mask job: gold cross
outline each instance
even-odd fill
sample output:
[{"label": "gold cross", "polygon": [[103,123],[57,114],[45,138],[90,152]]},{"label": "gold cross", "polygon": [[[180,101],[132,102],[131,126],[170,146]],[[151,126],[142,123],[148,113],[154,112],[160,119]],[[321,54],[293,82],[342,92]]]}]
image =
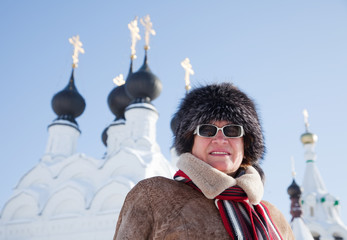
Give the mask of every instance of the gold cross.
[{"label": "gold cross", "polygon": [[185,58],[181,63],[181,65],[185,71],[185,83],[187,92],[191,89],[190,82],[190,75],[193,75],[194,73],[193,69],[192,68],[192,64],[191,66],[189,58]]},{"label": "gold cross", "polygon": [[73,59],[73,63],[72,67],[77,69],[79,60],[78,57],[79,53],[84,53],[84,49],[82,47],[82,43],[79,38],[79,35],[77,35],[70,38],[69,37],[69,42],[74,46],[74,50],[72,58]]},{"label": "gold cross", "polygon": [[119,74],[118,76],[113,79],[113,81],[117,86],[121,86],[121,85],[125,84],[125,81],[123,77],[123,74]]},{"label": "gold cross", "polygon": [[144,26],[145,30],[145,50],[147,50],[151,47],[149,47],[149,43],[150,35],[155,35],[156,33],[154,29],[153,30],[153,25],[151,21],[150,22],[150,17],[151,16],[147,15],[146,16],[140,19],[141,24]]},{"label": "gold cross", "polygon": [[309,115],[307,109],[304,109],[303,111],[305,126],[307,133],[308,131],[309,124],[308,119]]},{"label": "gold cross", "polygon": [[135,46],[136,48],[136,42],[141,39],[141,36],[139,34],[139,29],[137,25],[138,25],[138,18],[136,15],[135,19],[128,24],[128,27],[130,31],[131,37],[131,59],[136,59],[136,51]]}]

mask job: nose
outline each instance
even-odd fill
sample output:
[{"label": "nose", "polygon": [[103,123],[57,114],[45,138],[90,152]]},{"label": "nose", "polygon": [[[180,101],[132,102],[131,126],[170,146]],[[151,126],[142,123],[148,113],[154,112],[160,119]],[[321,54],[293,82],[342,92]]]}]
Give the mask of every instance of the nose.
[{"label": "nose", "polygon": [[212,141],[225,142],[227,141],[227,139],[224,135],[222,131],[223,130],[218,130],[218,131],[215,137],[213,137]]}]

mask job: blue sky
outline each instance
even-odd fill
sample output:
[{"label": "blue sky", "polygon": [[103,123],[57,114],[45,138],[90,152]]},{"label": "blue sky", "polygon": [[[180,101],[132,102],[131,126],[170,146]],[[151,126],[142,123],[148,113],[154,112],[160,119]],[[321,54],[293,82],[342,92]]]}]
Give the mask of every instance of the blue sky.
[{"label": "blue sky", "polygon": [[[342,0],[240,1],[233,0],[213,1],[93,1],[89,0],[64,1],[19,1],[1,0],[0,5],[0,77],[2,85],[0,104],[2,110],[0,126],[0,145],[1,161],[0,176],[0,205],[3,205],[22,176],[38,163],[45,150],[47,139],[47,127],[56,117],[50,105],[53,95],[65,87],[70,76],[73,50],[67,39],[78,33],[85,49],[75,73],[76,86],[86,101],[86,110],[77,120],[82,131],[77,150],[95,158],[101,158],[105,151],[100,134],[114,118],[106,103],[107,96],[114,86],[112,79],[119,74],[128,72],[130,52],[130,37],[127,25],[135,16],[143,17],[149,13],[157,34],[150,39],[149,64],[152,70],[162,81],[163,90],[160,96],[153,102],[160,115],[157,125],[157,139],[165,156],[170,159],[169,149],[172,143],[170,119],[184,93],[184,72],[179,63],[188,56],[196,74],[191,77],[192,85],[226,81],[232,82],[251,96],[256,102],[263,125],[267,149],[263,165],[267,178],[264,198],[272,202],[289,218],[289,202],[286,190],[291,182],[291,155],[295,160],[298,184],[302,181],[305,167],[303,147],[299,139],[304,130],[303,109],[307,107],[309,114],[310,130],[318,135],[319,139],[316,148],[318,157],[316,163],[330,193],[341,200],[341,212],[343,221],[347,224],[347,188],[343,187],[347,182],[346,130],[347,114],[346,106],[347,54],[347,2]],[[144,40],[137,43],[137,58],[134,64],[134,71],[142,65]]]}]

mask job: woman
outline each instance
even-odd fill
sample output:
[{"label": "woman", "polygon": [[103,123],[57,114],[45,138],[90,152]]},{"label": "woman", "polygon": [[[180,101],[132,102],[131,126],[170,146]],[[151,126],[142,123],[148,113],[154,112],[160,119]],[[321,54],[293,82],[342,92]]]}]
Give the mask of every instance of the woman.
[{"label": "woman", "polygon": [[155,177],[141,181],[129,192],[119,216],[114,239],[295,239],[288,223],[282,214],[271,204],[261,200],[263,195],[263,179],[264,175],[259,165],[259,161],[264,153],[263,135],[253,101],[229,82],[204,86],[191,91],[182,101],[175,116],[177,123],[175,134],[174,145],[180,157],[176,166],[180,169],[174,176],[176,181],[160,177]]}]

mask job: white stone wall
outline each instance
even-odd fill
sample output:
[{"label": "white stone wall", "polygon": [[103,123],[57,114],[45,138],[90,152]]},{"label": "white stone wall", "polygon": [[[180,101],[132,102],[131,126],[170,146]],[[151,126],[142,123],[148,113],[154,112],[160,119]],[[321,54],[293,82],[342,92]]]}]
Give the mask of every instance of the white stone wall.
[{"label": "white stone wall", "polygon": [[303,190],[301,199],[302,201],[303,219],[313,236],[317,237],[320,236],[320,240],[334,240],[334,237],[342,237],[343,239],[347,239],[347,228],[342,221],[339,214],[339,203],[337,199],[329,193],[325,186],[323,179],[321,176],[316,164],[315,144],[314,143],[304,144],[306,167],[302,186]]},{"label": "white stone wall", "polygon": [[121,122],[112,122],[108,128],[107,153],[105,159],[97,159],[81,154],[75,153],[79,131],[74,124],[56,123],[49,126],[49,134],[46,152],[38,164],[20,179],[11,197],[5,205],[2,211],[0,221],[0,239],[12,240],[27,239],[37,240],[74,239],[112,239],[118,216],[126,195],[133,186],[142,179],[154,176],[161,176],[172,178],[174,171],[170,163],[162,154],[156,140],[156,122],[158,118],[158,114],[153,106],[149,104],[137,104],[128,108],[125,115],[128,120]]}]

